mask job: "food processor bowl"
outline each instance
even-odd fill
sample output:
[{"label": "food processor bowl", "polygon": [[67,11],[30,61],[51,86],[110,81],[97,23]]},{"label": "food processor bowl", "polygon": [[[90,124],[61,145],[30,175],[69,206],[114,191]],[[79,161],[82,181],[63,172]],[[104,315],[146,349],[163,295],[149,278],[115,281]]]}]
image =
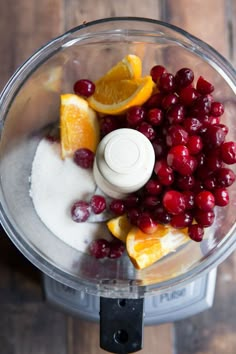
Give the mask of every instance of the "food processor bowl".
[{"label": "food processor bowl", "polygon": [[227,139],[236,140],[235,114],[236,110],[236,72],[229,63],[211,47],[177,27],[155,20],[139,18],[110,18],[84,24],[73,29],[48,43],[29,58],[15,73],[4,88],[0,98],[0,125],[1,129],[0,152],[0,212],[1,222],[10,239],[29,260],[42,271],[58,281],[76,289],[81,289],[90,294],[111,298],[141,298],[147,295],[151,295],[189,281],[215,267],[227,257],[234,249],[236,236],[235,231],[235,221],[236,189],[235,184],[229,188],[230,204],[223,208],[216,208],[216,220],[201,243],[190,242],[151,266],[143,270],[136,270],[126,255],[117,260],[107,259],[100,261],[87,254],[82,253],[66,244],[55,235],[42,223],[35,210],[29,193],[32,162],[40,140],[59,118],[60,94],[73,92],[73,83],[80,78],[96,80],[127,54],[137,54],[143,62],[143,74],[149,74],[150,68],[156,64],[164,65],[169,71],[174,73],[182,67],[191,67],[196,78],[202,75],[215,85],[214,97],[225,105],[225,112],[222,122],[231,128]]}]

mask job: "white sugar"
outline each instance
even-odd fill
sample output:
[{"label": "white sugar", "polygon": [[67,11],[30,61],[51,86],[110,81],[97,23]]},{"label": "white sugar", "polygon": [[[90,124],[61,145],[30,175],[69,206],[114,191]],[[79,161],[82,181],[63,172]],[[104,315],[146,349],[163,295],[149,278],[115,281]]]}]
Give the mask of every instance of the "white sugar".
[{"label": "white sugar", "polygon": [[95,184],[91,170],[86,170],[79,167],[74,163],[72,159],[68,159],[62,160],[60,156],[60,145],[57,143],[52,143],[44,139],[39,143],[32,166],[31,183],[30,195],[32,198],[35,209],[38,215],[42,221],[52,233],[71,246],[83,252],[87,251],[88,244],[94,239],[99,238],[104,238],[109,239],[109,234],[105,225],[101,223],[100,224],[84,223],[76,223],[71,219],[70,208],[75,201],[80,199],[88,201],[95,189]]}]

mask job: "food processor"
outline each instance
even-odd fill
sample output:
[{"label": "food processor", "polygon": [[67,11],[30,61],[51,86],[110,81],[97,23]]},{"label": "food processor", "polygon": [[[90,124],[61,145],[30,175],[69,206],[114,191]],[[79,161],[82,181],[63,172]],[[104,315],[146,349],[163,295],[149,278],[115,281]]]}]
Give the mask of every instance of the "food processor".
[{"label": "food processor", "polygon": [[17,70],[5,87],[0,98],[0,125],[1,129],[0,152],[0,169],[1,177],[0,200],[0,214],[2,226],[16,247],[37,267],[42,271],[46,299],[72,313],[89,320],[100,321],[100,329],[101,347],[109,352],[126,353],[138,351],[142,346],[142,332],[143,324],[156,324],[173,321],[195,314],[211,306],[213,302],[217,266],[234,250],[236,237],[235,230],[235,218],[236,190],[235,185],[229,186],[230,204],[223,208],[216,208],[216,220],[201,243],[191,241],[146,269],[136,270],[126,255],[116,260],[107,259],[100,261],[71,247],[62,241],[45,226],[36,213],[29,194],[32,163],[38,143],[59,119],[60,94],[72,92],[74,82],[80,78],[97,79],[127,54],[135,54],[141,58],[143,65],[143,73],[148,74],[152,66],[156,64],[164,65],[171,72],[175,72],[182,67],[190,67],[197,77],[202,75],[215,85],[215,98],[224,104],[225,110],[222,122],[230,127],[228,139],[236,141],[236,129],[233,123],[236,110],[236,72],[228,62],[210,46],[177,27],[156,20],[130,17],[132,18],[111,18],[90,22],[77,27],[50,42],[40,49]]}]

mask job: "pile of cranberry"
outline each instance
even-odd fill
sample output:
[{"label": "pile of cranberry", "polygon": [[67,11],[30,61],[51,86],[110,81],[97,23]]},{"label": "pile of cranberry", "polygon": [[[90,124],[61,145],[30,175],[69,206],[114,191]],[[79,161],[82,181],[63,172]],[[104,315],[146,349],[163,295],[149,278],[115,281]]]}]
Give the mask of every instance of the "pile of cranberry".
[{"label": "pile of cranberry", "polygon": [[[156,86],[156,91],[144,105],[130,108],[124,116],[105,116],[101,118],[101,131],[102,137],[116,129],[125,127],[135,129],[144,134],[152,143],[155,153],[155,164],[152,177],[142,189],[123,200],[113,200],[109,207],[115,215],[127,214],[131,224],[138,226],[144,233],[151,233],[155,231],[158,223],[169,224],[176,228],[188,228],[189,237],[198,242],[202,240],[205,228],[213,224],[215,216],[214,206],[225,207],[229,202],[228,187],[232,185],[235,180],[235,173],[227,166],[236,163],[236,143],[232,141],[226,141],[228,127],[220,121],[224,111],[223,104],[215,101],[212,95],[215,87],[201,76],[197,79],[196,86],[193,85],[194,73],[190,68],[182,68],[174,75],[170,73],[163,66],[157,65],[151,69],[150,74]],[[75,157],[75,161],[82,167],[91,167],[93,160],[93,154],[88,151],[79,151]],[[86,80],[81,80],[83,85],[77,83],[77,93],[80,85],[82,86],[86,96],[90,95],[86,90]],[[83,158],[78,157],[83,154]]]}]

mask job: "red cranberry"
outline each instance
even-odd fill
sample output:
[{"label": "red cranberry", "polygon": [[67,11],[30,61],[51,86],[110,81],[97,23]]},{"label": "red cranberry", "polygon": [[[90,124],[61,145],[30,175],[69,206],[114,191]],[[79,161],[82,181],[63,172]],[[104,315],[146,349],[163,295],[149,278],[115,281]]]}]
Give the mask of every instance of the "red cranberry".
[{"label": "red cranberry", "polygon": [[211,152],[213,153],[208,154],[208,156],[206,158],[205,166],[208,170],[209,172],[213,172],[218,169],[222,167],[222,161],[220,157],[216,154],[216,150],[215,150]]},{"label": "red cranberry", "polygon": [[186,203],[185,198],[183,194],[177,191],[173,190],[170,190],[166,192],[163,197],[163,204],[165,208],[169,213],[173,215],[177,215],[181,213],[185,210],[186,206]]},{"label": "red cranberry", "polygon": [[167,151],[167,147],[163,137],[158,136],[152,141],[152,145],[154,150],[156,159],[160,159],[164,157],[166,155]]},{"label": "red cranberry", "polygon": [[129,209],[135,207],[137,207],[139,204],[139,199],[140,199],[138,195],[134,194],[130,194],[132,195],[127,196],[125,200],[124,199],[125,208]]},{"label": "red cranberry", "polygon": [[158,83],[160,78],[162,75],[162,74],[166,73],[166,71],[165,67],[164,67],[160,65],[157,65],[153,67],[152,68],[150,72],[150,76],[151,74],[152,80],[156,83]]},{"label": "red cranberry", "polygon": [[194,192],[190,191],[184,191],[181,193],[183,193],[185,200],[186,206],[186,210],[190,210],[194,208],[195,206],[195,196]]},{"label": "red cranberry", "polygon": [[159,92],[153,95],[145,102],[144,106],[148,109],[154,108],[161,107],[161,103],[163,98],[163,94]]},{"label": "red cranberry", "polygon": [[177,103],[177,104],[172,105],[167,112],[166,116],[170,124],[177,124],[181,123],[184,119],[185,115],[185,110],[184,106]]},{"label": "red cranberry", "polygon": [[161,160],[156,162],[154,167],[154,171],[158,177],[159,180],[163,185],[167,186],[172,184],[174,180],[174,176],[172,168],[168,166],[165,160],[163,159]]},{"label": "red cranberry", "polygon": [[208,96],[210,95],[205,95],[199,97],[195,100],[191,109],[192,115],[198,118],[209,114],[211,110],[211,98]]},{"label": "red cranberry", "polygon": [[220,187],[228,187],[233,184],[235,180],[235,176],[234,172],[230,169],[228,168],[224,168],[222,167],[216,171],[216,177],[217,185]]},{"label": "red cranberry", "polygon": [[187,176],[190,175],[196,170],[197,166],[197,160],[192,156],[187,156],[183,159],[183,163],[179,165],[176,169],[177,172],[183,176]]},{"label": "red cranberry", "polygon": [[176,170],[184,163],[186,156],[189,156],[189,152],[186,146],[182,145],[178,145],[173,147],[169,150],[167,157],[167,162],[169,166]]},{"label": "red cranberry", "polygon": [[166,144],[171,147],[171,146],[180,145],[185,145],[188,141],[188,134],[186,130],[179,125],[173,125],[171,126],[170,126],[167,132],[166,139]]},{"label": "red cranberry", "polygon": [[215,217],[214,211],[213,210],[209,211],[205,211],[198,209],[196,209],[194,213],[194,217],[198,224],[203,227],[208,227],[212,225],[214,221]]},{"label": "red cranberry", "polygon": [[141,124],[137,126],[137,130],[143,134],[151,141],[155,139],[156,135],[156,133],[153,127],[149,124],[145,122],[142,122]]},{"label": "red cranberry", "polygon": [[115,239],[111,241],[109,245],[110,247],[110,251],[108,255],[109,258],[112,259],[116,259],[121,257],[125,249],[125,247],[124,243],[117,239]]},{"label": "red cranberry", "polygon": [[92,81],[84,79],[80,80],[78,80],[74,85],[74,92],[78,95],[85,96],[83,97],[88,97],[92,95],[95,91],[95,85]]},{"label": "red cranberry", "polygon": [[128,209],[127,214],[129,220],[132,225],[137,225],[137,223],[141,214],[140,210],[137,208],[130,208],[132,209]]},{"label": "red cranberry", "polygon": [[127,121],[130,127],[135,127],[139,124],[144,121],[145,117],[145,111],[142,107],[138,106],[134,106],[129,109],[127,113]]},{"label": "red cranberry", "polygon": [[204,135],[204,143],[208,149],[209,147],[210,149],[219,147],[224,141],[225,139],[225,133],[223,130],[223,129],[216,125],[209,125]]},{"label": "red cranberry", "polygon": [[90,203],[91,207],[92,210],[94,214],[99,214],[103,212],[106,208],[106,201],[104,197],[99,195],[94,195],[91,199]]},{"label": "red cranberry", "polygon": [[74,203],[71,208],[71,214],[73,221],[80,223],[80,222],[84,222],[89,218],[90,214],[90,206],[87,202],[80,200]]},{"label": "red cranberry", "polygon": [[161,105],[164,110],[165,110],[169,109],[172,105],[178,103],[179,99],[177,95],[174,93],[170,93],[166,95],[165,95],[162,100]]},{"label": "red cranberry", "polygon": [[201,75],[197,81],[196,87],[198,92],[204,95],[207,94],[209,94],[213,92],[214,91],[214,87],[211,83],[206,80],[205,80]]},{"label": "red cranberry", "polygon": [[86,169],[92,168],[94,160],[94,154],[91,150],[84,148],[82,148],[75,151],[74,156],[73,158],[75,163],[79,166]]},{"label": "red cranberry", "polygon": [[160,78],[159,83],[159,87],[161,91],[166,92],[173,92],[175,88],[175,80],[173,75],[169,73],[163,73]]},{"label": "red cranberry", "polygon": [[228,192],[226,188],[217,188],[214,190],[215,204],[216,205],[222,207],[227,205],[229,202],[229,196]]},{"label": "red cranberry", "polygon": [[145,209],[149,209],[151,210],[155,208],[159,205],[160,205],[160,199],[156,196],[152,195],[149,195],[145,196],[142,200],[142,205]]},{"label": "red cranberry", "polygon": [[232,164],[236,163],[236,143],[232,141],[224,143],[223,143],[220,148],[220,151],[221,157],[224,163],[228,164]]},{"label": "red cranberry", "polygon": [[224,132],[226,136],[228,134],[228,130],[229,130],[227,126],[223,124],[217,124],[218,128],[219,126]]},{"label": "red cranberry", "polygon": [[144,213],[140,215],[138,220],[137,223],[137,224],[141,231],[142,231],[147,234],[151,234],[155,232],[156,231],[158,226],[156,222],[152,219],[150,215],[146,213]]},{"label": "red cranberry", "polygon": [[161,109],[157,108],[153,108],[148,111],[147,119],[148,123],[149,123],[153,126],[157,126],[161,124],[163,120],[163,113]]},{"label": "red cranberry", "polygon": [[99,239],[92,241],[89,246],[90,254],[96,258],[99,259],[104,258],[109,256],[110,252],[110,244],[107,240],[103,239]]},{"label": "red cranberry", "polygon": [[205,188],[208,190],[212,190],[216,188],[217,184],[215,176],[210,175],[210,176],[205,179],[204,179],[203,183]]},{"label": "red cranberry", "polygon": [[114,214],[118,216],[124,214],[125,210],[125,204],[123,200],[117,199],[113,199],[110,204],[109,207],[111,212],[115,213]]},{"label": "red cranberry", "polygon": [[101,119],[100,123],[100,127],[101,135],[104,136],[115,130],[119,128],[119,120],[118,122],[117,117],[111,116],[105,116]]},{"label": "red cranberry", "polygon": [[163,224],[169,224],[171,220],[172,217],[161,205],[154,210],[153,217],[156,222]]},{"label": "red cranberry", "polygon": [[193,136],[190,136],[187,143],[187,147],[191,155],[195,155],[199,153],[202,150],[203,146],[202,139],[201,137],[196,135],[191,135]]},{"label": "red cranberry", "polygon": [[193,218],[192,214],[191,213],[186,211],[186,212],[181,213],[177,215],[173,215],[173,216],[170,223],[171,225],[172,226],[178,229],[187,227],[188,226],[192,224]]},{"label": "red cranberry", "polygon": [[193,117],[189,117],[184,119],[183,124],[184,129],[191,135],[196,134],[200,129],[202,125],[202,124],[199,119]]},{"label": "red cranberry", "polygon": [[191,86],[187,86],[187,87],[181,89],[181,91],[179,93],[180,101],[183,105],[187,106],[191,106],[195,100],[199,97],[199,93],[196,90],[196,89]]},{"label": "red cranberry", "polygon": [[211,110],[210,112],[212,116],[218,117],[222,115],[223,115],[224,111],[224,107],[222,103],[218,102],[213,102],[211,106]]},{"label": "red cranberry", "polygon": [[194,79],[194,74],[192,70],[188,68],[183,68],[179,70],[178,70],[175,76],[175,79],[176,85],[178,88],[179,89],[189,86],[192,83]]},{"label": "red cranberry", "polygon": [[196,195],[195,200],[196,206],[200,209],[204,211],[209,211],[213,209],[215,205],[215,200],[214,196],[211,192],[207,191],[202,191]]},{"label": "red cranberry", "polygon": [[185,191],[190,190],[194,187],[195,181],[195,180],[194,176],[190,175],[184,176],[179,175],[176,181],[176,183],[177,185],[180,190]]},{"label": "red cranberry", "polygon": [[195,179],[195,183],[192,191],[196,194],[197,194],[202,191],[204,190],[204,186],[202,181],[200,180]]},{"label": "red cranberry", "polygon": [[144,187],[146,192],[151,195],[158,195],[160,194],[162,190],[162,186],[158,180],[154,179],[151,179],[146,183],[145,187]]},{"label": "red cranberry", "polygon": [[193,224],[188,227],[188,234],[189,236],[193,241],[200,242],[202,241],[204,234],[204,228],[201,226],[197,224]]}]

